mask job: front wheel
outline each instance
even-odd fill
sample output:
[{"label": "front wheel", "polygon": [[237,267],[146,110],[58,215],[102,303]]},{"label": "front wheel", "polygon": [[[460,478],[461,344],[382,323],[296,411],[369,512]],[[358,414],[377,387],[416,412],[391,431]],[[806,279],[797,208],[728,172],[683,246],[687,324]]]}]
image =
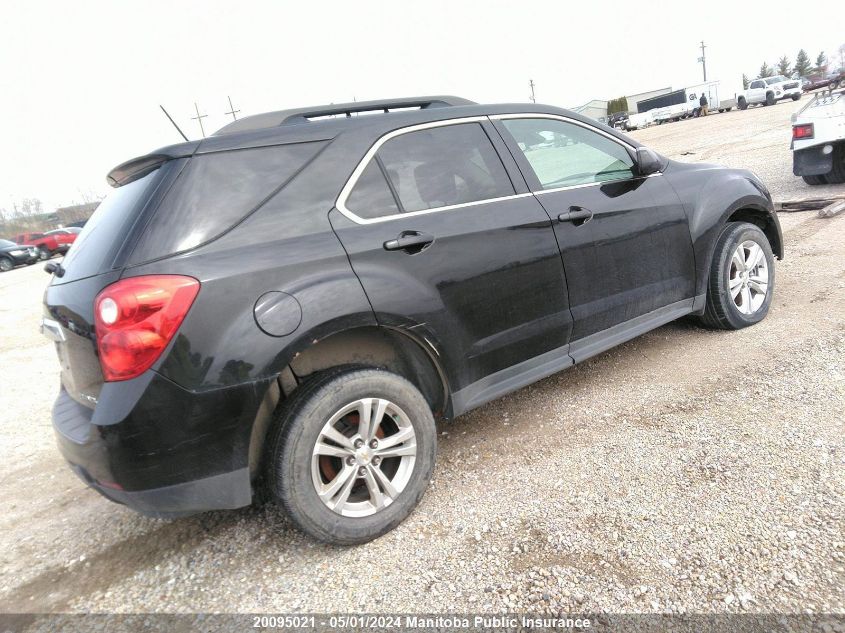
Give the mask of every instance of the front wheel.
[{"label": "front wheel", "polygon": [[766,99],[764,103],[764,105],[774,105],[776,101],[773,93],[770,92],[766,94]]},{"label": "front wheel", "polygon": [[769,310],[773,294],[775,275],[773,254],[768,240],[760,228],[750,223],[733,222],[726,225],[717,241],[710,269],[705,312],[701,318],[704,324],[710,327],[722,329],[740,329],[757,323],[765,317]]},{"label": "front wheel", "polygon": [[792,100],[795,101],[799,100],[801,97],[801,95],[799,94],[796,94],[792,95]]},{"label": "front wheel", "polygon": [[739,109],[742,110],[746,110],[748,106],[746,99],[744,97],[740,97],[738,100],[737,104]]},{"label": "front wheel", "polygon": [[275,415],[274,431],[268,444],[268,483],[273,495],[285,508],[296,525],[305,532],[323,541],[340,545],[358,544],[372,540],[394,528],[411,513],[426,490],[435,461],[436,431],[432,411],[422,395],[407,379],[380,369],[346,367],[336,369],[314,377],[296,390]]},{"label": "front wheel", "polygon": [[51,251],[45,246],[41,246],[38,250],[39,254],[39,259],[43,261],[49,259],[52,255]]}]

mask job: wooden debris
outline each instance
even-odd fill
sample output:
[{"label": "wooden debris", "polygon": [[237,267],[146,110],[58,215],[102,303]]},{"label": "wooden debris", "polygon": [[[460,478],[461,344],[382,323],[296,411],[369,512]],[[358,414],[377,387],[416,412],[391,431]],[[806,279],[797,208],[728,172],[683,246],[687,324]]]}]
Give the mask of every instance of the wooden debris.
[{"label": "wooden debris", "polygon": [[[845,196],[835,196],[837,197],[817,198],[807,198],[785,201],[777,201],[773,204],[776,212],[794,212],[820,210],[830,207],[845,201]],[[831,216],[822,216],[825,217],[833,217]]]},{"label": "wooden debris", "polygon": [[841,199],[819,210],[818,215],[821,218],[829,218],[845,212],[845,199]]}]

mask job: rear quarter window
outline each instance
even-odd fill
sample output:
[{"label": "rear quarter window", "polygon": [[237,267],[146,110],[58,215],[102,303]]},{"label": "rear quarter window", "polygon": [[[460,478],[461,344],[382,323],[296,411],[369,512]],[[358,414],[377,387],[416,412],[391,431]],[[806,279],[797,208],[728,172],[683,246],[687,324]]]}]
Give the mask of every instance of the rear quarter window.
[{"label": "rear quarter window", "polygon": [[125,237],[139,210],[148,199],[150,193],[160,178],[160,168],[137,180],[113,190],[100,204],[77,237],[72,247],[61,263],[66,272],[62,277],[55,277],[53,283],[57,285],[95,275],[111,269],[116,251],[122,244]]},{"label": "rear quarter window", "polygon": [[324,146],[325,142],[310,142],[253,149],[236,150],[195,156],[187,164],[157,210],[141,236],[132,253],[129,264],[137,264],[192,249],[218,237],[256,209],[278,190]]}]

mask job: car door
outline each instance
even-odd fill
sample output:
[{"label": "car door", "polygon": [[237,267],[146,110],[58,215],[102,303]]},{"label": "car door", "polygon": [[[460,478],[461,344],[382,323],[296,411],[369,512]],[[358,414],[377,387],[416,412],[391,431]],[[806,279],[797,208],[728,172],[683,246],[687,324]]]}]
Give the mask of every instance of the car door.
[{"label": "car door", "polygon": [[659,173],[646,177],[638,176],[633,147],[589,124],[564,117],[540,115],[500,115],[495,122],[526,176],[527,182],[553,220],[563,260],[573,321],[571,352],[576,361],[599,348],[609,347],[614,338],[625,332],[677,316],[691,308],[694,291],[695,272],[692,242],[686,213],[675,191]]},{"label": "car door", "polygon": [[511,156],[485,116],[409,127],[390,133],[378,141],[356,169],[330,214],[331,224],[347,252],[381,325],[402,328],[431,347],[447,372],[457,413],[520,385],[518,376],[544,364],[549,373],[573,363],[566,350],[572,322],[561,261],[549,215],[527,188]]},{"label": "car door", "polygon": [[756,80],[750,83],[748,94],[748,103],[759,103],[765,101],[765,82],[762,80]]}]

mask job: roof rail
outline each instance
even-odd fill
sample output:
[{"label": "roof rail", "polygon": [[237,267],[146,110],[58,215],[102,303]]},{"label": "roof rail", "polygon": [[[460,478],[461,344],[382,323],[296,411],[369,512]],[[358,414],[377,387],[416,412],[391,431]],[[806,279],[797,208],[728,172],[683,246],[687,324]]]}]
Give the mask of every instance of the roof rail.
[{"label": "roof rail", "polygon": [[416,97],[356,102],[294,109],[280,112],[279,114],[284,114],[282,124],[297,122],[304,122],[312,118],[333,116],[342,114],[348,117],[355,113],[379,111],[388,112],[392,109],[411,108],[418,108],[423,109],[463,105],[475,105],[475,102],[463,98],[452,96],[428,96],[424,97]]},{"label": "roof rail", "polygon": [[466,105],[477,105],[475,102],[456,96],[440,95],[377,100],[306,107],[259,114],[237,120],[218,130],[214,135],[299,123],[307,123],[310,119],[343,115],[349,117],[357,113],[382,111],[387,112],[394,109],[417,108],[422,109]]}]

